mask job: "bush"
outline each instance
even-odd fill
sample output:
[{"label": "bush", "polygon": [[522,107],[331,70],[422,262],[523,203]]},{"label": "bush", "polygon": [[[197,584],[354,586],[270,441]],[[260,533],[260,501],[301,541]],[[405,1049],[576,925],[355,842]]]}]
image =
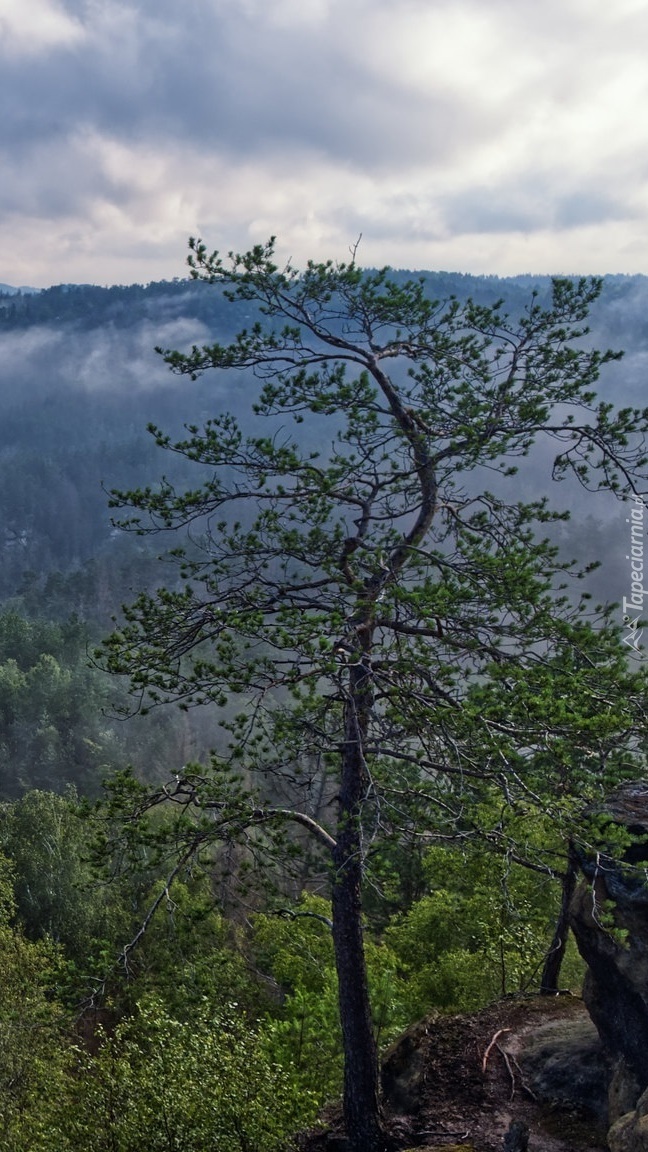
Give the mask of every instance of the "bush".
[{"label": "bush", "polygon": [[77,1049],[70,1071],[66,1098],[51,1118],[50,1147],[65,1152],[91,1148],[93,1152],[280,1152],[292,1132],[314,1119],[313,1098],[295,1085],[288,1074],[270,1061],[262,1040],[239,1016],[235,1005],[215,1016],[206,1001],[189,1022],[175,1019],[158,999],[151,997],[140,1003],[134,1016],[118,1026],[112,1038],[103,1034],[99,1051],[94,1057]]}]

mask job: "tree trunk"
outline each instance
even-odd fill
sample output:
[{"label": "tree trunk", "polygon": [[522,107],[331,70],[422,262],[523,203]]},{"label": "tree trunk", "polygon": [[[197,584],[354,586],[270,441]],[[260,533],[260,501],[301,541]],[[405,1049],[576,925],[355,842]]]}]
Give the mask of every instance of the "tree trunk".
[{"label": "tree trunk", "polygon": [[333,935],[339,990],[339,1005],[344,1054],[344,1118],[350,1152],[384,1152],[387,1147],[380,1106],[378,1060],[372,1025],[363,939],[361,896],[363,863],[362,855],[361,810],[367,784],[364,749],[371,698],[371,674],[366,664],[362,662],[350,667],[349,696],[345,710],[345,737],[342,754],[337,843],[332,853],[334,869],[332,887]]},{"label": "tree trunk", "polygon": [[572,898],[575,890],[578,868],[578,859],[572,840],[568,845],[567,870],[563,877],[561,904],[551,944],[546,957],[540,984],[540,994],[545,995],[557,994],[559,990],[558,983],[565,952],[569,930],[569,911]]}]

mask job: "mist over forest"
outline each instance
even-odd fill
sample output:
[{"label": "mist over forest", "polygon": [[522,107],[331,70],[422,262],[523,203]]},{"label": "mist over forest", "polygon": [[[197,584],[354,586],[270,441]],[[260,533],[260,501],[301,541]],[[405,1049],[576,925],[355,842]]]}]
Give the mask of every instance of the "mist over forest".
[{"label": "mist over forest", "polygon": [[[91,563],[114,570],[134,563],[150,550],[134,539],[126,540],[111,523],[106,490],[154,483],[166,472],[179,484],[196,482],[196,471],[156,449],[145,428],[150,421],[174,436],[188,423],[201,423],[218,412],[232,411],[249,430],[256,383],[237,374],[208,374],[193,383],[171,374],[154,347],[181,349],[229,337],[253,320],[248,307],[223,300],[221,289],[188,280],[125,287],[57,286],[32,295],[0,295],[0,511],[1,537],[0,595],[6,600],[19,593],[25,574],[80,573]],[[593,595],[606,600],[620,600],[625,589],[624,510],[610,496],[589,497],[573,484],[548,485],[541,445],[515,481],[525,499],[546,490],[555,506],[570,509],[571,523],[559,530],[563,547],[581,561],[601,561],[601,570],[590,577]],[[648,277],[607,276],[602,296],[591,311],[589,340],[593,346],[625,351],[622,362],[605,367],[599,386],[600,398],[621,405],[641,405],[648,377]],[[524,312],[535,288],[546,299],[551,282],[548,277],[499,278],[428,272],[424,278],[431,297],[442,301],[450,296],[490,304],[501,297],[513,319]],[[106,601],[93,597],[93,612],[107,620],[126,591],[113,571],[109,581],[117,585]],[[298,429],[301,439],[318,444],[319,432],[307,422]],[[83,613],[91,611],[79,601],[72,606]]]}]

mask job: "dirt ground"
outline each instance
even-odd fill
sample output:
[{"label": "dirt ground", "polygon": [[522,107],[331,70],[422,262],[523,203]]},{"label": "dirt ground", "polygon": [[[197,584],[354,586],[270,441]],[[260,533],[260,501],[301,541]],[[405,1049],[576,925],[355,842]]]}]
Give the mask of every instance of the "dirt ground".
[{"label": "dirt ground", "polygon": [[[382,1066],[386,1118],[397,1149],[423,1148],[461,1152],[503,1152],[505,1135],[512,1121],[520,1121],[529,1128],[528,1152],[605,1152],[604,1090],[600,1066],[594,1073],[594,1086],[569,1098],[580,1076],[576,1065],[564,1061],[553,1076],[558,1086],[551,1099],[540,1099],[524,1053],[539,1031],[544,1039],[575,1028],[587,1034],[591,1025],[582,1001],[566,996],[547,998],[507,998],[473,1015],[428,1017],[407,1031],[387,1053]],[[306,1135],[301,1147],[307,1152],[344,1152],[345,1144],[339,1109],[332,1109],[325,1118],[326,1130]]]}]

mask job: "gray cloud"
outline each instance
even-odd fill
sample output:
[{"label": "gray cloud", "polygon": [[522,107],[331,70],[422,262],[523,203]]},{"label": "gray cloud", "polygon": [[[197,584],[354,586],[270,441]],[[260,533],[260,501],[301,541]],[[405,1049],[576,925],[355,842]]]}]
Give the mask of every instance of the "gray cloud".
[{"label": "gray cloud", "polygon": [[[400,0],[189,0],[102,0],[35,0],[33,17],[23,0],[7,0],[16,10],[0,52],[0,166],[0,240],[7,267],[0,267],[2,280],[90,279],[92,262],[102,264],[98,280],[130,278],[138,256],[147,262],[139,278],[177,272],[185,233],[218,229],[216,240],[241,244],[279,230],[292,254],[322,254],[364,231],[371,260],[510,271],[565,250],[565,234],[573,235],[573,267],[592,247],[587,227],[605,234],[608,267],[636,268],[640,253],[632,230],[646,233],[645,108],[648,92],[641,46],[648,14],[636,0],[619,0],[613,11],[600,0],[585,7],[577,0],[493,0],[487,7],[476,0]],[[38,239],[37,267],[20,267],[27,235]],[[521,232],[528,234],[532,250],[513,255]],[[460,238],[477,235],[481,241],[465,249]]]},{"label": "gray cloud", "polygon": [[472,232],[499,233],[534,231],[548,222],[557,230],[603,223],[610,220],[633,220],[637,214],[633,208],[618,197],[604,192],[586,191],[563,192],[549,189],[541,174],[534,174],[515,186],[497,189],[485,187],[467,190],[445,200],[441,205],[445,222],[452,233]]},{"label": "gray cloud", "polygon": [[21,58],[5,60],[0,82],[3,111],[0,141],[21,151],[32,142],[59,139],[75,132],[80,124],[135,142],[181,138],[205,149],[219,147],[231,154],[246,156],[280,147],[287,152],[304,148],[375,167],[415,157],[422,151],[451,152],[476,113],[440,93],[425,101],[403,79],[374,72],[359,45],[357,52],[342,51],[344,35],[333,10],[322,28],[273,26],[268,19],[257,25],[242,5],[214,5],[188,0],[181,7],[170,0],[141,0],[127,9],[108,3],[101,10],[104,20],[92,19],[97,9],[69,3],[65,8],[82,21],[85,33],[74,42],[56,47],[25,69]]}]

